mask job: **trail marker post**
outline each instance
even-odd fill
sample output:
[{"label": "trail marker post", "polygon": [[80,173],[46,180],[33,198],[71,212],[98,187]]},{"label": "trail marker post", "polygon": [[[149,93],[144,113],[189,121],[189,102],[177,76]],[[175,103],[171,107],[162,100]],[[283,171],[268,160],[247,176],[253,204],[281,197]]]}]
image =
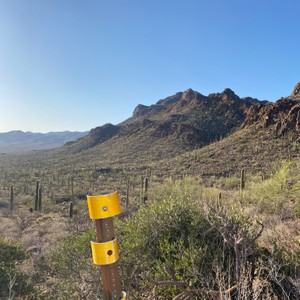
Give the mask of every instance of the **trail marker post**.
[{"label": "trail marker post", "polygon": [[115,236],[113,222],[113,217],[121,213],[121,209],[117,192],[115,192],[110,194],[97,196],[87,196],[88,207],[89,209],[90,218],[95,220],[97,235],[97,242],[91,242],[92,255],[94,264],[100,265],[101,276],[103,285],[104,299],[107,300],[126,300],[126,293],[121,290],[121,282],[118,265],[118,258],[119,258],[117,242]]}]

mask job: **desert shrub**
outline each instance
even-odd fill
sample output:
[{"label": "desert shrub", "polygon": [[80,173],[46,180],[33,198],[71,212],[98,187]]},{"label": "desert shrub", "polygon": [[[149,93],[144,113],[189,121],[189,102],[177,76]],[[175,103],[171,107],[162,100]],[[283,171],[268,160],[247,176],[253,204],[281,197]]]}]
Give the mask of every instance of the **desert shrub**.
[{"label": "desert shrub", "polygon": [[[207,214],[199,209],[193,202],[181,201],[175,198],[171,198],[154,204],[140,210],[132,219],[125,223],[118,223],[118,237],[122,254],[120,263],[122,267],[125,287],[136,298],[141,298],[144,293],[156,287],[153,292],[158,299],[170,299],[183,292],[194,299],[216,299],[224,293],[230,293],[230,289],[236,285],[236,256],[234,250],[234,243],[225,242],[224,230],[229,230],[224,225],[214,223],[212,211]],[[237,215],[233,215],[225,221],[231,223],[227,238],[228,241],[231,234],[243,234],[243,237],[251,234],[247,230],[249,221]],[[254,245],[246,245],[253,250]],[[222,273],[223,279],[219,279]]]},{"label": "desert shrub", "polygon": [[217,184],[219,186],[222,188],[226,189],[230,189],[234,190],[235,189],[239,189],[240,187],[240,178],[233,176],[231,177],[222,177],[218,179]]},{"label": "desert shrub", "polygon": [[17,264],[21,262],[26,258],[25,254],[20,245],[12,244],[1,238],[0,241],[0,299],[7,299],[20,298],[24,299],[28,297],[34,298],[34,290],[32,286],[29,282],[28,276],[22,272],[17,268]]},{"label": "desert shrub", "polygon": [[[43,293],[45,299],[97,299],[100,293],[99,268],[92,264],[90,241],[95,239],[95,230],[90,230],[82,234],[71,235],[58,241],[56,249],[45,255],[41,260],[37,261],[37,266],[36,281],[39,281],[41,286],[46,287],[46,292]],[[51,280],[47,281],[50,275]]]},{"label": "desert shrub", "polygon": [[[218,249],[222,244],[221,239],[210,239],[211,235],[209,232],[210,225],[201,214],[197,213],[195,206],[191,203],[178,202],[173,199],[166,199],[168,200],[158,202],[140,210],[133,218],[125,223],[118,221],[118,239],[120,243],[121,257],[120,263],[124,273],[125,285],[134,297],[139,298],[145,290],[153,289],[153,282],[170,280],[170,276],[176,276],[176,280],[188,282],[193,285],[199,283],[203,277],[197,275],[207,273],[210,269],[209,265],[214,259],[210,256],[215,253],[208,250],[209,246]],[[166,287],[161,289],[159,296],[165,299],[178,293],[178,288],[175,283],[173,286]],[[205,261],[202,260],[206,257]]]},{"label": "desert shrub", "polygon": [[297,216],[297,200],[300,195],[299,175],[294,172],[300,170],[299,163],[284,162],[279,166],[278,166],[274,174],[267,179],[259,183],[251,183],[244,195],[246,201],[258,204],[258,208],[261,213],[276,214],[283,218]]},{"label": "desert shrub", "polygon": [[162,184],[156,185],[154,189],[151,190],[151,196],[150,200],[156,202],[160,202],[166,199],[172,199],[176,198],[178,202],[179,201],[183,201],[187,200],[189,202],[194,202],[200,198],[203,191],[202,182],[200,179],[184,176],[182,179],[166,178]]},{"label": "desert shrub", "polygon": [[[263,225],[243,212],[240,207],[230,202],[213,203],[204,199],[200,201],[191,201],[190,193],[177,193],[179,184],[173,184],[173,189],[167,184],[165,198],[161,189],[158,200],[141,209],[130,220],[117,222],[117,235],[120,247],[120,263],[125,290],[135,299],[142,299],[147,296],[151,299],[180,299],[180,297],[191,297],[188,299],[269,299],[297,299],[299,292],[294,282],[297,277],[296,272],[291,274],[290,269],[298,267],[294,262],[281,255],[278,250],[276,254],[263,247],[259,246],[258,241],[263,230]],[[284,285],[280,286],[280,277],[285,279]],[[205,198],[209,194],[204,191],[200,195]],[[204,207],[198,204],[206,203]]]}]

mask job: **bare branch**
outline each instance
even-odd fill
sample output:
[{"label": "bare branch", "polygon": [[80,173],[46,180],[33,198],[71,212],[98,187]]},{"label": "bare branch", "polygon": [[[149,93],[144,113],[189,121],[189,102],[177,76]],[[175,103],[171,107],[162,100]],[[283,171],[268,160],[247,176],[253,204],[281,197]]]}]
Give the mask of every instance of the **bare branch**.
[{"label": "bare branch", "polygon": [[263,223],[262,223],[257,220],[256,221],[261,227],[259,231],[255,237],[251,240],[252,243],[258,239],[261,235],[264,229],[264,227]]}]

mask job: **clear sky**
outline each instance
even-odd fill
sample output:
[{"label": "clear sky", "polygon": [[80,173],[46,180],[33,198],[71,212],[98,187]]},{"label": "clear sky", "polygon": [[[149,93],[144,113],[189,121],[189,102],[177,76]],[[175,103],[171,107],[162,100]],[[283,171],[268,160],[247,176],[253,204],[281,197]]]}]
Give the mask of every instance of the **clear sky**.
[{"label": "clear sky", "polygon": [[20,130],[38,132],[61,131],[84,131],[108,123],[116,124],[130,117],[137,104],[153,105],[160,99],[191,88],[205,95],[215,92],[221,92],[228,87],[241,97],[250,96],[263,100],[273,101],[290,94],[294,86],[300,79],[300,46],[299,31],[300,0],[294,0],[116,0],[0,0],[0,131]]}]

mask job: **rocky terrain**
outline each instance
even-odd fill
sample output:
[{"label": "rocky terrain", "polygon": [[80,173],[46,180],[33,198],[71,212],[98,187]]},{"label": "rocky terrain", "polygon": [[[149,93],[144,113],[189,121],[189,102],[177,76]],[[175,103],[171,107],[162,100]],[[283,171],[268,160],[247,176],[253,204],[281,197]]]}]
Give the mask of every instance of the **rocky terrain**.
[{"label": "rocky terrain", "polygon": [[300,125],[300,84],[298,83],[295,88],[293,92],[289,97],[281,99],[274,103],[260,104],[255,104],[249,108],[246,114],[246,119],[243,125],[243,127],[254,125],[259,128],[264,128],[273,127],[276,135],[283,135],[289,132],[293,132],[295,136],[299,135]]},{"label": "rocky terrain", "polygon": [[[221,93],[215,93],[205,96],[191,89],[176,94],[161,100],[152,106],[139,105],[135,108],[132,117],[117,125],[108,124],[91,130],[87,136],[73,143],[69,143],[64,148],[65,151],[74,153],[93,148],[99,152],[104,151],[109,148],[116,148],[120,149],[122,153],[126,153],[131,146],[131,151],[138,150],[140,155],[152,153],[162,153],[158,148],[164,148],[168,151],[163,151],[163,157],[169,157],[174,155],[174,153],[181,153],[207,145],[226,136],[241,126],[245,120],[249,108],[254,104],[263,105],[267,101],[260,101],[251,97],[241,98],[228,88]],[[123,140],[130,141],[130,146]]]}]

